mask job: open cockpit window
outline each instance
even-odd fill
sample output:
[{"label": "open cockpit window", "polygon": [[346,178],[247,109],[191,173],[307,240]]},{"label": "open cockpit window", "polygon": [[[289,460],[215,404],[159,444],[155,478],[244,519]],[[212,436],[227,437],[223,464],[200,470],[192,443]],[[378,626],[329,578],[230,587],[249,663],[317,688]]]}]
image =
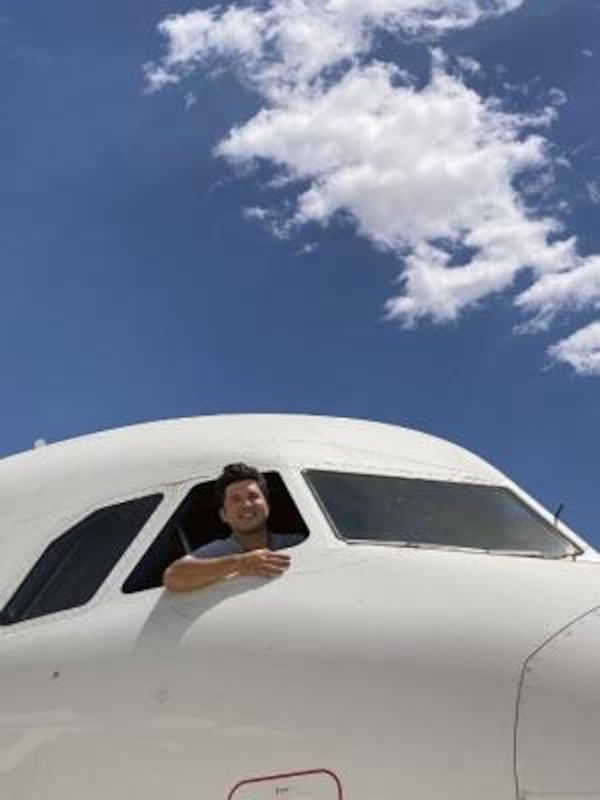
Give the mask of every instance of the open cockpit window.
[{"label": "open cockpit window", "polygon": [[[220,520],[218,503],[215,496],[214,481],[199,484],[192,489],[124,583],[123,592],[130,593],[161,586],[163,573],[167,567],[177,559],[214,540],[226,538],[230,535],[229,528]],[[265,472],[269,494],[269,530],[279,533],[299,533],[306,537],[308,530],[283,481],[277,473]]]},{"label": "open cockpit window", "polygon": [[0,625],[9,625],[83,605],[91,599],[133,540],[144,526],[162,499],[162,495],[156,494],[96,510],[50,544],[41,555],[0,614]]},{"label": "open cockpit window", "polygon": [[345,540],[401,544],[408,546],[463,548],[553,558],[572,556],[581,552],[578,548],[510,491],[501,487],[440,481],[316,470],[307,470],[304,475],[338,535]]}]

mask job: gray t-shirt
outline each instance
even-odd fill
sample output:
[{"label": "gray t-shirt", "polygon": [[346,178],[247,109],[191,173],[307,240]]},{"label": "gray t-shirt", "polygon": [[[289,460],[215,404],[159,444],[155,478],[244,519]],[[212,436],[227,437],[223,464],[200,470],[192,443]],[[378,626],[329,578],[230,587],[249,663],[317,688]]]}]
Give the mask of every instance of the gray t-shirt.
[{"label": "gray t-shirt", "polygon": [[[246,551],[232,534],[228,538],[215,540],[208,543],[192,551],[191,555],[198,558],[213,558],[242,553]],[[269,538],[268,547],[272,550],[279,550],[297,545],[304,540],[305,536],[300,533],[269,533]]]}]

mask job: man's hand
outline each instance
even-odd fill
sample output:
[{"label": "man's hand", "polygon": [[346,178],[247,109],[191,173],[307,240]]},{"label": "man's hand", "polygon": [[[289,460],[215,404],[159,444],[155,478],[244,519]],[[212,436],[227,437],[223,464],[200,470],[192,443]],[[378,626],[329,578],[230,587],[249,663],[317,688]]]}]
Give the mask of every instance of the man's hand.
[{"label": "man's hand", "polygon": [[166,569],[163,578],[163,585],[172,592],[190,591],[204,587],[235,575],[254,576],[272,578],[279,576],[287,570],[290,564],[290,559],[288,555],[266,549],[260,549],[238,554],[206,559],[193,557],[189,555],[177,560]]},{"label": "man's hand", "polygon": [[290,559],[289,555],[284,554],[266,549],[258,549],[241,554],[236,557],[236,571],[238,575],[269,577],[276,577],[284,573],[289,567],[290,563]]}]

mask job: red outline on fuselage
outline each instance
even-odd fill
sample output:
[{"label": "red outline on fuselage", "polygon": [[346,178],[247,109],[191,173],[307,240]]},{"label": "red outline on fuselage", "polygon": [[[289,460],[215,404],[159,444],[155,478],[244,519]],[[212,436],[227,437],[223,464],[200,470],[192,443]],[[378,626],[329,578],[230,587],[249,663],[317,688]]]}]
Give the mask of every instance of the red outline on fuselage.
[{"label": "red outline on fuselage", "polygon": [[343,800],[343,794],[341,782],[337,776],[332,770],[326,769],[315,769],[303,771],[271,775],[258,778],[253,778],[240,781],[232,789],[228,796],[228,800],[234,800],[234,795],[241,787],[252,784],[288,778],[292,778],[318,774],[325,774],[330,776],[336,783],[338,792],[338,800]]}]

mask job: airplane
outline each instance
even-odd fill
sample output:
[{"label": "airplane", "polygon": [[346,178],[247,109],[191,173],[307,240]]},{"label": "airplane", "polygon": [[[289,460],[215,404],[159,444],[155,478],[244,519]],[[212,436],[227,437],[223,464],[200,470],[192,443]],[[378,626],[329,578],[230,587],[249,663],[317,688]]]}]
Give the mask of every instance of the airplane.
[{"label": "airplane", "polygon": [[[498,470],[467,450],[431,435],[383,423],[312,416],[274,415],[220,415],[143,424],[49,445],[0,460],[0,796],[1,800],[164,800],[169,797],[226,800],[596,800],[600,798],[600,564],[596,551]],[[303,541],[289,550],[291,569],[276,579],[236,576],[195,592],[169,593],[160,582],[166,565],[203,543],[225,535],[212,492],[213,482],[226,463],[247,461],[264,472],[269,484],[272,530],[304,533]]]}]

